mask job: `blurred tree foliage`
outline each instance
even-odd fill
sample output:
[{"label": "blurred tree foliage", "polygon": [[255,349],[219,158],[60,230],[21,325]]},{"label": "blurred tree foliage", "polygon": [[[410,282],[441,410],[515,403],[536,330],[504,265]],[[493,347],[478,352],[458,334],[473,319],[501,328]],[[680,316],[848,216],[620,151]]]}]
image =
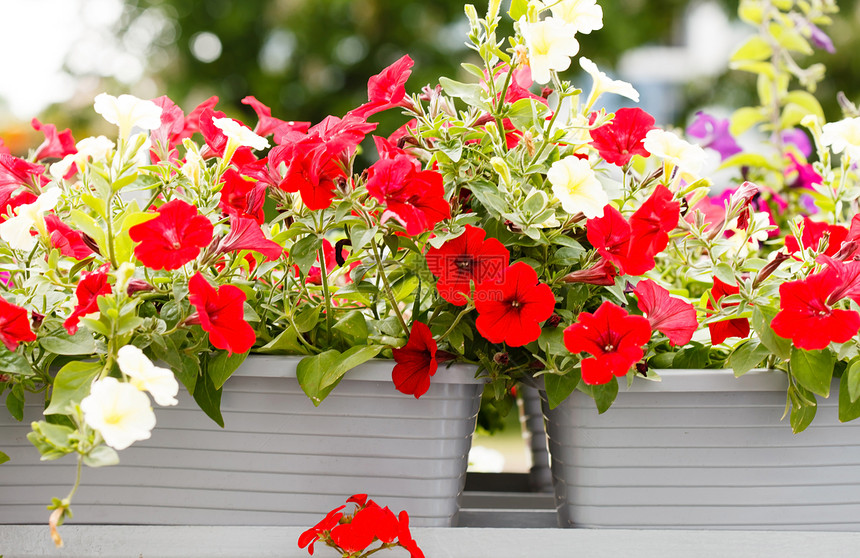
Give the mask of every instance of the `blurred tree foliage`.
[{"label": "blurred tree foliage", "polygon": [[[273,109],[274,116],[316,121],[329,114],[341,115],[365,100],[366,79],[407,52],[416,64],[408,88],[416,92],[423,84],[436,83],[440,75],[455,75],[466,51],[463,46],[468,28],[461,0],[436,0],[432,2],[408,0],[127,0],[122,34],[133,31],[137,20],[157,16],[166,22],[161,39],[155,43],[148,70],[157,78],[158,88],[186,108],[216,93],[221,99],[220,107],[251,113],[238,100],[251,93]],[[581,38],[581,52],[601,65],[614,66],[622,52],[642,44],[671,44],[689,0],[664,0],[658,3],[645,0],[601,0],[605,15],[605,28]],[[211,48],[213,34],[222,49],[216,59],[206,62],[195,56],[194,44],[200,49]],[[723,0],[733,14],[738,0]],[[479,12],[486,6],[478,2]]]}]

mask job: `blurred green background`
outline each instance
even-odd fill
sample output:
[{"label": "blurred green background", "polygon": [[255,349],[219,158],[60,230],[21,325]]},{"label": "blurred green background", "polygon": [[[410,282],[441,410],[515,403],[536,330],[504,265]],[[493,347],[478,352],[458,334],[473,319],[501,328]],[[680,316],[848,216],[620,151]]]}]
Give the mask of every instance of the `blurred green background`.
[{"label": "blurred green background", "polygon": [[[43,120],[74,128],[77,138],[95,119],[90,100],[99,92],[129,92],[148,99],[166,93],[186,111],[213,94],[220,97],[219,109],[236,116],[246,115],[253,123],[253,113],[238,101],[250,93],[272,108],[276,117],[317,122],[328,114],[341,115],[365,100],[366,79],[407,52],[416,62],[408,90],[417,92],[425,84],[436,84],[440,75],[462,75],[458,64],[472,54],[464,48],[467,25],[461,0],[323,0],[66,0],[66,6],[78,5],[82,23],[90,26],[86,36],[73,41],[62,72],[71,78],[65,100],[39,112]],[[580,52],[611,73],[633,82],[643,94],[643,108],[656,112],[660,123],[683,125],[692,111],[705,106],[736,107],[753,100],[752,76],[720,68],[688,79],[656,75],[672,63],[660,63],[661,52],[682,51],[688,42],[710,29],[719,35],[722,43],[738,44],[748,29],[736,21],[737,0],[716,0],[694,3],[684,0],[599,0],[604,10],[604,29],[580,37]],[[860,47],[860,10],[855,2],[842,2],[842,12],[829,30],[838,50],[834,56],[820,50],[814,57],[828,65],[828,78],[818,92],[830,119],[840,116],[834,96],[843,89],[852,100],[857,98],[860,58],[850,55]],[[721,9],[732,33],[720,32],[706,14],[697,24],[703,29],[690,28],[690,13],[703,5]],[[628,60],[627,69],[636,79],[617,73],[625,55],[644,45],[658,49],[643,58],[648,64]],[[0,120],[7,131],[29,134],[27,120],[19,115]],[[706,43],[686,58],[694,71],[696,57],[726,46],[709,49]],[[109,45],[99,55],[99,46],[80,47],[95,34]],[[45,0],[6,0],[4,6],[22,3],[51,5]],[[477,6],[480,13],[487,8],[481,1]]]}]

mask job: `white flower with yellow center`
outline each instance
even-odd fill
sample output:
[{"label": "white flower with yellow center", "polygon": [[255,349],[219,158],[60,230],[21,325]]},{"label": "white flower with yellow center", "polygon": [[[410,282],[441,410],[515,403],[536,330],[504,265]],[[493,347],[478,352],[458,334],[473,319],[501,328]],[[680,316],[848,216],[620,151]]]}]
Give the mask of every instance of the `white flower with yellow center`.
[{"label": "white flower with yellow center", "polygon": [[603,27],[603,11],[600,5],[596,4],[596,0],[562,0],[559,2],[551,3],[551,10],[553,17],[561,19],[573,25],[578,33],[588,34]]},{"label": "white flower with yellow center", "polygon": [[590,75],[593,81],[593,86],[588,98],[586,105],[590,108],[603,93],[608,93],[615,94],[629,98],[635,102],[639,102],[639,95],[635,88],[629,83],[624,81],[611,79],[604,72],[600,71],[594,62],[585,57],[580,57],[579,62],[580,66]]},{"label": "white flower with yellow center", "polygon": [[229,118],[213,118],[213,122],[215,126],[222,130],[229,141],[234,141],[240,146],[246,146],[257,150],[267,149],[270,145],[267,139],[260,136],[255,133],[250,129]]},{"label": "white flower with yellow center", "polygon": [[561,202],[563,209],[570,214],[582,213],[588,218],[603,217],[603,207],[610,202],[608,197],[587,160],[580,159],[573,156],[569,156],[554,163],[548,172],[547,177],[551,184],[553,193]]},{"label": "white flower with yellow center", "polygon": [[73,164],[77,165],[78,171],[83,172],[90,159],[94,162],[103,162],[113,150],[115,146],[114,142],[104,136],[88,137],[81,140],[76,144],[77,153],[67,155],[60,161],[52,164],[49,169],[51,174],[54,179],[59,180],[63,178],[69,171]]},{"label": "white flower with yellow center", "polygon": [[529,63],[534,81],[541,84],[548,83],[551,79],[551,71],[563,71],[570,67],[570,57],[574,56],[579,50],[579,43],[574,37],[577,28],[563,20],[551,17],[539,22],[528,22],[523,16],[520,20],[520,30],[525,42],[528,52]]},{"label": "white flower with yellow center", "polygon": [[129,383],[123,383],[112,377],[107,377],[93,383],[90,394],[80,402],[86,424],[100,433],[108,446],[118,450],[125,449],[136,441],[149,439],[156,420],[148,396]]},{"label": "white flower with yellow center", "polygon": [[836,122],[824,124],[822,128],[821,140],[823,145],[829,147],[834,154],[844,153],[852,159],[857,160],[860,156],[860,117],[846,118]]},{"label": "white flower with yellow center", "polygon": [[109,122],[119,126],[119,138],[127,138],[134,127],[146,130],[152,130],[160,127],[162,108],[151,101],[143,100],[131,95],[122,95],[115,97],[106,93],[101,93],[94,99],[94,110]]},{"label": "white flower with yellow center", "polygon": [[9,218],[0,225],[0,237],[14,249],[26,251],[32,250],[36,242],[35,237],[30,234],[31,229],[36,226],[41,234],[47,235],[46,227],[43,214],[57,206],[61,193],[59,188],[51,188],[39,196],[35,202],[19,206],[16,210],[15,216]]},{"label": "white flower with yellow center", "polygon": [[186,152],[185,161],[180,170],[182,174],[190,181],[195,188],[198,188],[203,176],[203,171],[205,167],[205,163],[196,145],[191,140],[187,139],[182,142],[186,148]]},{"label": "white flower with yellow center", "polygon": [[646,150],[653,155],[663,160],[665,164],[678,167],[682,171],[697,176],[706,161],[706,153],[700,146],[688,143],[673,133],[660,129],[653,129],[646,134],[643,144]]},{"label": "white flower with yellow center", "polygon": [[117,362],[122,373],[129,377],[131,385],[142,391],[149,391],[156,403],[162,406],[172,406],[178,403],[176,397],[179,387],[174,375],[170,370],[155,366],[150,360],[138,347],[131,345],[125,345],[117,352]]}]

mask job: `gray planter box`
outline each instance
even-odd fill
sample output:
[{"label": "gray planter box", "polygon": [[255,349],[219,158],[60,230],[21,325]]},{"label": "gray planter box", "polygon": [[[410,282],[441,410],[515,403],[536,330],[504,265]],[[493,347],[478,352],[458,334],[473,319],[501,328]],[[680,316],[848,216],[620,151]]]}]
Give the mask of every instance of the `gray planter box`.
[{"label": "gray planter box", "polygon": [[[82,485],[73,501],[74,524],[228,525],[313,525],[353,493],[365,493],[396,512],[405,508],[415,526],[448,526],[455,522],[482,388],[481,381],[474,379],[474,367],[462,365],[439,369],[428,392],[419,399],[396,392],[391,379],[392,361],[373,361],[352,370],[319,408],[315,408],[299,387],[294,375],[297,357],[250,356],[225,386],[221,405],[226,426],[223,430],[202,413],[188,394],[181,389],[179,406],[156,408],[157,424],[151,438],[120,452],[120,465],[99,469],[84,469]],[[6,412],[0,413],[0,447],[12,460],[0,466],[0,524],[47,523],[49,498],[66,496],[74,481],[74,458],[69,456],[53,462],[39,462],[39,454],[26,438],[30,421],[41,419],[41,407],[28,405],[24,423],[16,423]]]},{"label": "gray planter box", "polygon": [[794,436],[786,419],[780,422],[785,406],[787,378],[780,372],[755,371],[736,379],[726,370],[661,370],[662,382],[636,381],[628,392],[623,385],[615,403],[604,415],[598,415],[591,398],[577,391],[554,411],[544,406],[560,525],[591,528],[730,529],[860,531],[860,421],[842,424],[837,419],[838,382],[834,383],[829,400],[819,398],[817,415],[810,428]]}]

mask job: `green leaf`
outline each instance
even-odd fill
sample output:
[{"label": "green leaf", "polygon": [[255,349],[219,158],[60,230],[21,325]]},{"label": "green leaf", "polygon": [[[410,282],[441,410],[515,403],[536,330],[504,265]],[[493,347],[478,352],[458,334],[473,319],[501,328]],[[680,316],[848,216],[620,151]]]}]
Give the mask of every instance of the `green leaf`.
[{"label": "green leaf", "polygon": [[274,339],[261,348],[254,351],[265,354],[306,354],[307,351],[298,340],[298,332],[291,326],[283,331]]},{"label": "green leaf", "polygon": [[0,347],[0,372],[26,376],[30,376],[34,374],[33,370],[30,366],[26,358],[20,353],[10,351],[4,347]]},{"label": "green leaf", "polygon": [[825,116],[822,108],[819,102],[815,96],[808,92],[803,90],[796,90],[787,93],[784,99],[785,103],[799,106],[807,114],[815,115],[821,123],[825,122]]},{"label": "green leaf", "polygon": [[735,348],[729,357],[729,364],[732,368],[736,377],[742,376],[760,364],[771,352],[756,339],[751,339],[743,342]]},{"label": "green leaf", "polygon": [[44,415],[69,413],[71,404],[78,403],[89,393],[91,383],[102,370],[102,365],[98,362],[71,361],[61,368],[54,380],[50,405],[45,409]]},{"label": "green leaf", "polygon": [[709,347],[703,345],[695,342],[694,346],[683,349],[676,354],[672,363],[672,368],[677,369],[700,369],[705,367],[709,360]]},{"label": "green leaf", "polygon": [[735,111],[731,117],[731,121],[729,130],[731,134],[737,137],[741,135],[754,126],[767,120],[767,117],[759,107],[743,107]]},{"label": "green leaf", "polygon": [[521,17],[527,14],[528,8],[528,0],[511,0],[510,7],[508,13],[512,20],[517,21]]},{"label": "green leaf", "polygon": [[293,244],[290,254],[296,264],[299,268],[302,275],[306,275],[315,262],[317,257],[317,251],[322,246],[322,242],[317,236],[312,234],[304,237]]},{"label": "green leaf", "polygon": [[452,97],[459,98],[469,105],[475,107],[479,108],[487,112],[491,112],[491,107],[483,100],[484,92],[480,85],[476,84],[467,84],[455,81],[443,76],[439,78],[439,82],[442,86],[445,93]]},{"label": "green leaf", "polygon": [[319,320],[319,316],[322,309],[322,305],[316,305],[312,306],[305,306],[294,318],[295,327],[299,333],[303,333],[311,331],[315,327]]},{"label": "green leaf", "polygon": [[0,452],[0,464],[2,464],[9,461],[10,460],[9,456],[1,451]]},{"label": "green leaf", "polygon": [[754,35],[745,43],[736,50],[729,59],[733,62],[743,61],[747,60],[758,61],[764,60],[770,57],[772,53],[772,48],[764,38],[759,35]]},{"label": "green leaf", "polygon": [[197,381],[193,396],[200,408],[215,422],[223,428],[224,422],[220,408],[222,394],[222,390],[216,388],[208,374],[205,374]]},{"label": "green leaf", "polygon": [[249,353],[234,353],[230,355],[225,351],[220,351],[212,358],[210,358],[207,364],[207,372],[215,389],[220,390],[226,381],[245,360]]},{"label": "green leaf", "polygon": [[559,327],[543,329],[538,340],[539,347],[548,355],[565,355],[569,352],[564,344],[563,337],[563,328]]},{"label": "green leaf", "polygon": [[350,228],[350,237],[352,245],[352,250],[356,252],[371,242],[378,231],[378,227],[375,226],[368,228],[363,225],[355,225]]},{"label": "green leaf", "polygon": [[24,402],[25,404],[23,385],[21,384],[17,384],[8,392],[6,399],[6,406],[13,418],[20,422],[23,418]]},{"label": "green leaf", "polygon": [[851,364],[844,375],[847,379],[847,384],[850,396],[850,400],[852,403],[856,401],[860,398],[860,359]]},{"label": "green leaf", "polygon": [[779,358],[785,360],[790,359],[792,346],[790,340],[778,336],[770,326],[770,324],[777,311],[773,308],[768,306],[755,306],[753,311],[752,326],[762,343],[774,354]]},{"label": "green leaf", "polygon": [[90,467],[97,467],[110,466],[118,464],[120,460],[117,452],[112,448],[104,445],[100,445],[92,449],[88,454],[83,457],[83,463]]},{"label": "green leaf", "polygon": [[102,254],[107,254],[104,228],[97,223],[92,217],[79,210],[73,209],[70,213],[69,218],[72,224],[92,238],[98,245]]},{"label": "green leaf", "polygon": [[839,388],[838,411],[838,417],[840,422],[847,422],[856,419],[860,416],[860,400],[852,400],[849,375],[847,373],[842,375]]},{"label": "green leaf", "polygon": [[609,383],[601,385],[584,386],[584,391],[593,397],[599,414],[602,414],[608,410],[617,396],[619,389],[617,378],[613,376]]},{"label": "green leaf", "polygon": [[317,355],[309,356],[302,359],[297,366],[297,378],[303,390],[316,407],[318,406],[340,381],[347,371],[373,358],[381,351],[383,346],[355,346],[343,353],[336,350],[329,350]]},{"label": "green leaf", "polygon": [[339,332],[348,345],[367,345],[368,330],[365,316],[359,310],[352,310],[339,319],[332,327],[335,331]]},{"label": "green leaf", "polygon": [[[794,434],[801,432],[807,428],[814,418],[817,412],[817,406],[814,395],[810,393],[802,393],[803,398],[791,398],[792,404],[790,419],[790,424]],[[797,391],[803,390],[803,388]]]},{"label": "green leaf", "polygon": [[746,166],[771,170],[780,170],[768,159],[762,155],[751,153],[742,153],[730,157],[724,161],[722,163],[718,169],[719,170],[735,167]]},{"label": "green leaf", "polygon": [[80,328],[73,337],[68,335],[63,331],[55,336],[43,337],[39,339],[39,344],[48,352],[60,355],[90,355],[96,352],[95,342],[90,332],[86,329]]},{"label": "green leaf", "polygon": [[35,446],[42,456],[41,460],[55,460],[73,451],[73,449],[70,444],[70,436],[76,431],[69,426],[64,425],[52,424],[45,421],[40,421],[31,423],[32,431],[27,434],[28,440]]},{"label": "green leaf", "polygon": [[737,282],[734,271],[731,266],[725,263],[719,263],[714,269],[715,276],[723,282],[729,285],[735,285]]},{"label": "green leaf", "polygon": [[545,389],[550,409],[553,409],[566,399],[575,390],[581,379],[581,373],[578,367],[573,372],[563,375],[548,373],[543,376]]},{"label": "green leaf", "polygon": [[791,351],[791,373],[800,385],[814,393],[826,398],[829,396],[835,361],[835,355],[828,349],[808,351],[794,347]]}]

